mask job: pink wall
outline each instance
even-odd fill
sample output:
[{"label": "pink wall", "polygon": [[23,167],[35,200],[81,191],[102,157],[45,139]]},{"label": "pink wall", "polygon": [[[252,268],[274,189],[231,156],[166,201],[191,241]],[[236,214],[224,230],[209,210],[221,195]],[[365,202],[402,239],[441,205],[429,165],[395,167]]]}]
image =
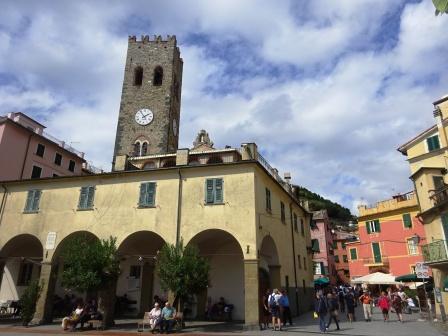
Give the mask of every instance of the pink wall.
[{"label": "pink wall", "polygon": [[[0,124],[0,181],[10,180],[25,179],[31,178],[33,164],[42,168],[41,177],[52,177],[54,173],[60,176],[81,175],[83,159],[71,153],[45,138],[27,130],[20,126],[8,121]],[[44,157],[40,157],[35,154],[39,143],[43,144],[45,147]],[[55,153],[57,152],[62,155],[62,163],[60,167],[54,163]],[[75,161],[75,168],[74,172],[68,171],[69,160]],[[23,166],[23,176],[21,176],[22,170]],[[29,146],[27,151],[28,140]]]},{"label": "pink wall", "polygon": [[[317,229],[311,229],[311,239],[318,239],[320,252],[318,253],[313,253],[313,262],[323,262],[324,266],[328,267],[328,274],[324,274],[330,279],[331,283],[336,283],[336,278],[334,272],[336,271],[335,267],[334,258],[330,251],[332,251],[333,239],[328,218],[318,219],[315,221]],[[315,275],[315,279],[319,277],[319,275]]]},{"label": "pink wall", "polygon": [[[368,234],[365,225],[359,227],[359,235],[360,241],[353,244],[347,244],[347,251],[350,260],[350,254],[349,249],[356,247],[358,256],[358,260],[354,261],[349,261],[350,274],[351,278],[362,276],[377,271],[381,271],[388,272],[395,276],[405,275],[411,273],[411,267],[417,262],[424,261],[421,252],[421,245],[426,243],[423,224],[415,217],[412,218],[413,223],[412,228],[404,228],[402,220],[397,220],[381,221],[381,232]],[[384,263],[380,267],[373,266],[369,267],[365,265],[371,263],[370,259],[373,259],[372,242],[379,242]],[[418,255],[409,255],[406,240],[416,234],[421,238],[418,248]]]}]

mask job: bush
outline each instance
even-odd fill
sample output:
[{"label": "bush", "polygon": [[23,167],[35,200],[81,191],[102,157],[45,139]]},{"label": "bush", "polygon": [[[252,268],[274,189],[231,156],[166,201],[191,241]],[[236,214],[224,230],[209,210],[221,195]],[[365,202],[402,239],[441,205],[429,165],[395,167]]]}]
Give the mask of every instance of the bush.
[{"label": "bush", "polygon": [[34,315],[36,308],[36,304],[41,292],[42,288],[39,284],[38,280],[33,280],[25,290],[21,297],[20,301],[21,305],[21,316],[23,325],[28,325],[32,319]]}]

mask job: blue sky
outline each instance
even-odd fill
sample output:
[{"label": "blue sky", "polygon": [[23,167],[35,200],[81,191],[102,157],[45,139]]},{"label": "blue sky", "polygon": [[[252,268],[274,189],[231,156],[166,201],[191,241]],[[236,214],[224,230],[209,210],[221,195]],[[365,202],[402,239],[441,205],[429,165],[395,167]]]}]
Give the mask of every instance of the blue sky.
[{"label": "blue sky", "polygon": [[7,1],[3,1],[0,17],[0,115],[12,111],[24,111],[46,124],[49,132],[82,150],[92,163],[109,171],[118,114],[128,35],[176,35],[184,62],[180,136],[180,147],[190,146],[199,129],[206,129],[217,147],[255,141],[267,159],[281,172],[290,171],[295,182],[355,210],[360,202],[371,203],[411,189],[408,164],[396,148],[432,124],[432,102],[448,93],[448,74],[446,63],[448,52],[447,15],[435,17],[431,1],[368,0],[258,1],[221,0],[213,1]]}]

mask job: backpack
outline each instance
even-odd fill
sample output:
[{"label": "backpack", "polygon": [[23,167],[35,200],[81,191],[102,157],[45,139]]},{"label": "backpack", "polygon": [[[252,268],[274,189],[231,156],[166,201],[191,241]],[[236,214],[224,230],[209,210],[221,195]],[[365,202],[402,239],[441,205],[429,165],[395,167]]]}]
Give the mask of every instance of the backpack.
[{"label": "backpack", "polygon": [[272,308],[275,307],[277,307],[277,301],[275,300],[275,296],[272,294],[271,294],[268,299],[268,306]]}]

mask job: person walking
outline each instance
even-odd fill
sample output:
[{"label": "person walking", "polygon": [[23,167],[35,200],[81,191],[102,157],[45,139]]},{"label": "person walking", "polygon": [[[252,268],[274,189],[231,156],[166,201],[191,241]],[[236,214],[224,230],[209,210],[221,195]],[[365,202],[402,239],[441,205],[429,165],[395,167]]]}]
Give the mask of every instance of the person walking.
[{"label": "person walking", "polygon": [[282,315],[282,321],[285,326],[286,326],[287,321],[289,324],[290,327],[293,323],[292,322],[292,318],[291,314],[290,307],[289,299],[287,293],[285,289],[283,289],[280,303],[281,308],[283,312]]},{"label": "person walking", "polygon": [[265,294],[262,296],[261,301],[262,306],[261,313],[260,329],[262,330],[264,329],[268,329],[269,327],[271,317],[268,300],[270,295],[270,291],[271,290],[267,289]]},{"label": "person walking", "polygon": [[319,327],[321,332],[325,332],[326,330],[326,324],[325,320],[328,310],[327,304],[326,300],[324,296],[318,292],[316,294],[315,306],[314,310],[317,315],[319,319]]},{"label": "person walking", "polygon": [[372,302],[372,298],[369,291],[364,292],[359,298],[359,300],[362,304],[363,306],[363,310],[366,322],[370,322],[372,318],[372,310],[371,306]]},{"label": "person walking", "polygon": [[341,285],[338,292],[338,298],[339,302],[340,312],[343,313],[345,312],[345,295],[344,290],[342,285]]},{"label": "person walking", "polygon": [[278,289],[274,289],[272,293],[270,295],[268,299],[268,303],[270,312],[272,316],[272,330],[277,330],[281,331],[281,329],[280,306],[278,300],[280,296]]},{"label": "person walking", "polygon": [[399,321],[402,323],[404,322],[403,319],[402,310],[403,300],[402,300],[400,295],[396,293],[395,292],[392,296],[392,300],[391,304],[397,315]]},{"label": "person walking", "polygon": [[384,322],[388,322],[389,320],[390,301],[388,295],[385,294],[387,293],[383,291],[381,294],[381,295],[378,300],[378,305],[382,312],[384,320]]},{"label": "person walking", "polygon": [[347,310],[347,316],[351,324],[354,320],[354,315],[355,303],[356,303],[354,294],[353,290],[351,290],[345,295],[345,299]]},{"label": "person walking", "polygon": [[328,330],[331,323],[334,319],[334,321],[336,325],[336,330],[340,330],[340,328],[338,322],[338,316],[339,306],[338,299],[335,294],[329,293],[328,293],[327,297],[327,301],[329,314],[328,324],[327,322],[326,329]]}]

